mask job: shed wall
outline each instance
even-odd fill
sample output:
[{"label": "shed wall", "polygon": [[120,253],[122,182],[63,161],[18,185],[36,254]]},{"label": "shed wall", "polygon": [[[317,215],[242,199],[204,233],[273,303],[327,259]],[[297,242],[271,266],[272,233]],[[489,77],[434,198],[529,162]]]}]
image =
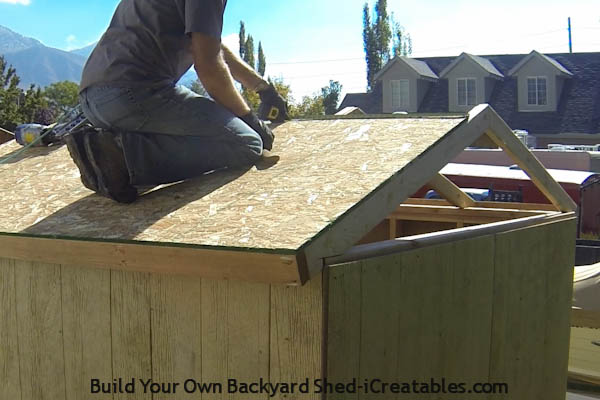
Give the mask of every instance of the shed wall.
[{"label": "shed wall", "polygon": [[[563,400],[566,392],[567,361],[569,345],[569,322],[574,254],[575,222],[571,220],[415,250],[331,267],[329,280],[328,379],[345,382],[357,377],[361,383],[366,379],[380,379],[386,382],[429,382],[432,378],[439,382],[464,382],[470,385],[480,382],[508,383],[509,395],[494,397],[515,399],[538,398]],[[399,395],[387,394],[376,398],[395,398]],[[482,398],[472,393],[465,398]],[[340,398],[368,398],[361,395]]]},{"label": "shed wall", "polygon": [[[225,392],[203,398],[232,398],[226,392],[228,378],[254,383],[260,380],[299,382],[320,377],[322,368],[323,291],[321,279],[314,279],[302,287],[210,280],[191,277],[93,269],[76,266],[55,265],[0,259],[0,382],[0,399],[90,399],[91,379],[99,379],[108,384],[121,377],[127,383],[132,378],[181,383],[176,394],[145,394],[138,380],[135,394],[115,394],[114,399],[199,399],[202,395],[183,392],[183,384],[188,378],[204,383],[223,382]],[[113,394],[93,394],[96,399],[113,399]],[[242,395],[246,398],[268,399],[266,395]],[[316,393],[301,398],[317,399]]]}]

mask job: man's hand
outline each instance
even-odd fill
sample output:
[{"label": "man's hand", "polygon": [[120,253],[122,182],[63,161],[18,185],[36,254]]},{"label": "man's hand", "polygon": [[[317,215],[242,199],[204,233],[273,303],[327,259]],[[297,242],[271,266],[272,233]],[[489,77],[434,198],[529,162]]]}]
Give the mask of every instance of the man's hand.
[{"label": "man's hand", "polygon": [[258,112],[259,117],[264,120],[269,120],[273,122],[282,122],[290,119],[287,110],[287,104],[284,98],[279,94],[274,86],[271,84],[265,89],[258,91],[261,101]]},{"label": "man's hand", "polygon": [[251,112],[241,117],[240,118],[249,126],[255,131],[259,134],[263,142],[263,148],[271,151],[274,139],[274,135],[271,130],[267,127],[265,123],[259,119],[255,113],[251,111]]}]

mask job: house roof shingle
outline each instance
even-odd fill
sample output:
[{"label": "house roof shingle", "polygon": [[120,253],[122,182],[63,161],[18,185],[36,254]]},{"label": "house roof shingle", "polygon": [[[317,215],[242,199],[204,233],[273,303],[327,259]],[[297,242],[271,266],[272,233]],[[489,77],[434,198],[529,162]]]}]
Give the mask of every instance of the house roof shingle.
[{"label": "house roof shingle", "polygon": [[[491,96],[489,103],[508,124],[512,129],[523,129],[535,134],[582,133],[600,134],[600,52],[592,53],[567,53],[549,54],[545,56],[573,75],[565,81],[556,112],[518,112],[517,83],[515,77],[509,77],[508,73],[528,56],[524,54],[496,55],[477,56],[490,62],[506,78],[497,81]],[[446,78],[432,83],[419,108],[419,113],[448,113],[448,83]],[[357,106],[370,114],[382,114],[382,86],[380,81],[376,86],[377,92],[347,95],[341,106]],[[435,74],[439,75],[458,57],[432,57],[415,59],[426,63]],[[354,99],[360,100],[360,104],[354,104]]]}]

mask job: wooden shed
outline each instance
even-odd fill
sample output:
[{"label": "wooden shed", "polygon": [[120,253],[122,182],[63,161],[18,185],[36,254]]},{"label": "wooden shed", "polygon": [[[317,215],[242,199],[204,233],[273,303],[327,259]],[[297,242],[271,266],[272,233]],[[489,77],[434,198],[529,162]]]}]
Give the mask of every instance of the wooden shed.
[{"label": "wooden shed", "polygon": [[[461,398],[482,398],[481,391],[498,393],[493,398],[520,399],[565,399],[575,234],[574,203],[489,106],[480,105],[464,118],[347,119],[322,121],[291,121],[277,128],[273,157],[250,169],[215,172],[193,180],[156,188],[132,205],[120,205],[85,190],[65,147],[36,148],[17,155],[0,168],[0,290],[0,399],[150,399],[227,398],[334,399],[393,398],[426,392],[433,398],[457,398],[453,391],[465,391]],[[509,152],[552,202],[551,206],[475,203],[437,171],[475,141],[500,146]],[[449,201],[412,201],[407,197],[428,182]],[[0,145],[0,156],[15,155],[17,144]]]}]

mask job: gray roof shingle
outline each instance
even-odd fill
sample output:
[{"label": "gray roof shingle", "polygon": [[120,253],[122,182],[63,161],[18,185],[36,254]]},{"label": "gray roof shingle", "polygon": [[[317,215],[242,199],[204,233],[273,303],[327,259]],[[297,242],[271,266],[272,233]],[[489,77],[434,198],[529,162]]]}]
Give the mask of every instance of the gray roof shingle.
[{"label": "gray roof shingle", "polygon": [[[496,82],[489,103],[508,124],[512,129],[524,129],[533,134],[584,133],[600,133],[600,53],[563,53],[546,55],[573,75],[566,79],[556,112],[518,112],[517,81],[515,77],[509,77],[507,73],[528,55],[522,54],[479,56],[490,62],[505,78]],[[432,83],[419,108],[419,113],[448,113],[448,82],[446,78]],[[358,106],[367,113],[376,114],[382,113],[382,95],[381,84],[377,84],[378,92],[355,94],[344,99],[342,106]],[[437,76],[454,61],[457,57],[432,57],[416,59],[425,62]],[[353,99],[360,99],[360,104],[353,104]]]}]

